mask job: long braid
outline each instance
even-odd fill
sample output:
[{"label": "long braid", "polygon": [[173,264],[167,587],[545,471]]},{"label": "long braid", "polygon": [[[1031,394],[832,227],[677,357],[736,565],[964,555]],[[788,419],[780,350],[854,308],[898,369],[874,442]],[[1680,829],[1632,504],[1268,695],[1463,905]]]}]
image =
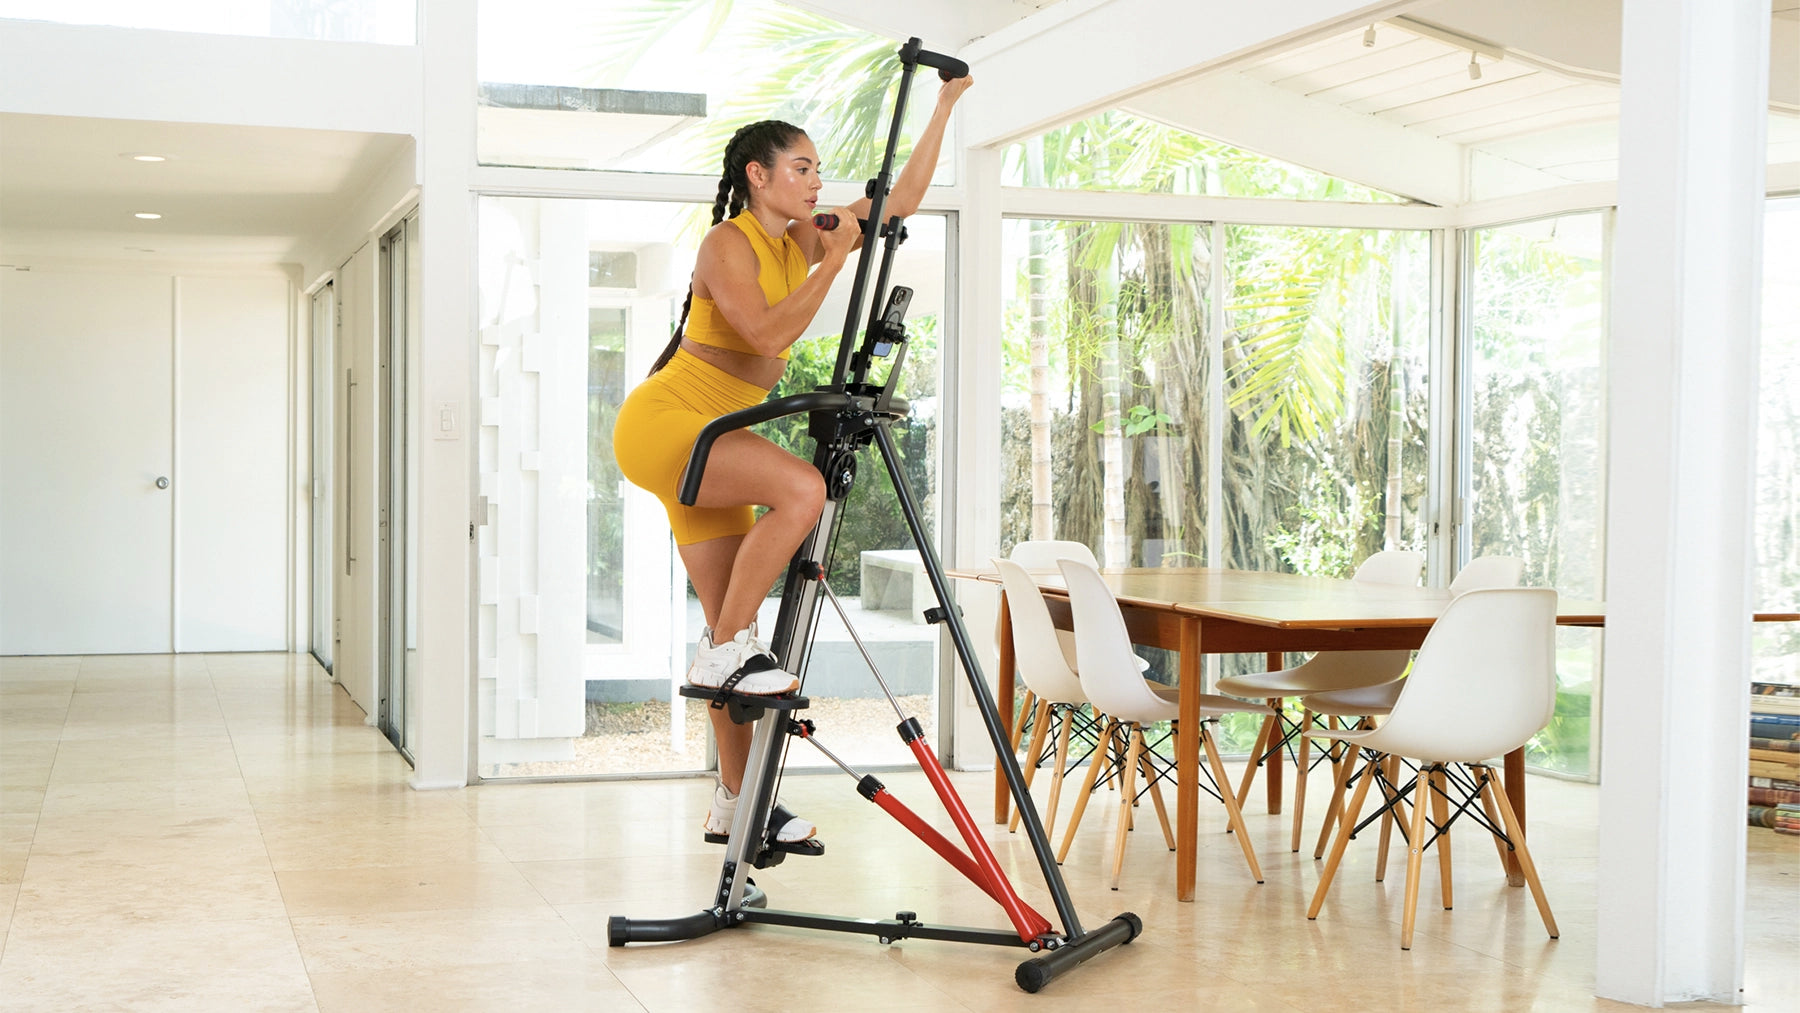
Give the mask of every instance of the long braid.
[{"label": "long braid", "polygon": [[[736,217],[746,206],[749,194],[747,167],[751,161],[773,167],[780,152],[792,146],[805,132],[783,121],[765,120],[743,126],[736,131],[725,148],[722,173],[712,211],[712,225],[716,226],[726,219]],[[693,301],[692,281],[677,325],[669,342],[648,372],[653,375],[666,365],[680,345]]]}]

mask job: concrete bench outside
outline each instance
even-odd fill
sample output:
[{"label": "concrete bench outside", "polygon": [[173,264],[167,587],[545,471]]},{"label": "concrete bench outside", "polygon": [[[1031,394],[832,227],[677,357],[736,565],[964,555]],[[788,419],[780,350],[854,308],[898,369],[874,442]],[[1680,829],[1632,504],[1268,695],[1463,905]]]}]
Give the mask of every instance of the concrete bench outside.
[{"label": "concrete bench outside", "polygon": [[913,623],[924,624],[924,611],[937,605],[936,599],[919,553],[914,549],[900,550],[867,550],[860,553],[861,599],[863,609],[871,611],[907,611]]}]

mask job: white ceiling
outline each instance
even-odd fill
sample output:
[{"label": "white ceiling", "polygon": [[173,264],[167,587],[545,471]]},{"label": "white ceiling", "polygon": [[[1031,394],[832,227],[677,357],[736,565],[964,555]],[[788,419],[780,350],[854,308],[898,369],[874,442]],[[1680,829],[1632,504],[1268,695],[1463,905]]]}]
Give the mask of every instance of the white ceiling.
[{"label": "white ceiling", "polygon": [[[1440,204],[1615,177],[1620,0],[1440,0],[1404,6],[1406,17],[1377,24],[1373,46],[1364,46],[1363,29],[1337,30],[1148,89],[1121,103],[1124,108],[1298,164]],[[149,258],[268,264],[289,261],[396,158],[409,157],[412,141],[405,136],[0,114],[0,263],[22,257]],[[1031,19],[1060,20],[1071,8],[1102,9],[1115,0],[910,0],[886,5],[854,0],[788,0],[854,25],[898,37],[917,35],[947,53],[997,32],[1031,41]],[[1771,163],[1800,162],[1800,0],[1771,0],[1777,39],[1771,70]],[[120,156],[141,150],[169,156],[168,162],[144,164]],[[1469,50],[1477,50],[1481,79],[1469,78]],[[158,222],[133,219],[138,210],[162,213]]]},{"label": "white ceiling", "polygon": [[[25,257],[86,259],[155,258],[188,261],[267,264],[295,260],[299,244],[326,231],[382,168],[411,151],[411,138],[396,135],[183,123],[0,114],[0,261]],[[135,153],[163,154],[168,161],[147,164],[125,156]],[[138,220],[137,212],[161,213],[160,220]]]}]

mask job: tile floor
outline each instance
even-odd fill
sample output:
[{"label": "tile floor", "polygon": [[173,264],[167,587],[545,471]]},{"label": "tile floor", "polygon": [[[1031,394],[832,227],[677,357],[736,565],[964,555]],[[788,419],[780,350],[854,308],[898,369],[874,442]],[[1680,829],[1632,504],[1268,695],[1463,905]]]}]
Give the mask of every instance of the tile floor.
[{"label": "tile floor", "polygon": [[[1235,842],[1221,832],[1202,839],[1197,904],[1175,903],[1173,858],[1150,821],[1132,835],[1122,890],[1107,890],[1112,810],[1091,808],[1065,870],[1073,898],[1089,925],[1132,909],[1147,926],[1137,942],[1101,956],[1031,997],[1012,984],[1023,950],[920,941],[883,946],[871,938],[762,927],[730,931],[682,944],[608,948],[608,916],[662,917],[696,912],[717,882],[719,849],[703,844],[695,827],[712,785],[704,780],[488,785],[460,791],[412,792],[404,763],[308,658],[278,655],[0,659],[0,1010],[835,1010],[1088,1010],[1097,997],[1176,1010],[1592,1010],[1629,1008],[1591,998],[1595,789],[1539,778],[1532,783],[1533,843],[1564,938],[1547,940],[1525,891],[1505,888],[1486,842],[1461,832],[1454,913],[1439,909],[1430,865],[1414,949],[1398,949],[1400,853],[1386,885],[1372,882],[1373,842],[1359,839],[1320,919],[1304,919],[1318,865],[1286,850],[1287,824],[1252,802],[1250,821],[1267,884],[1251,883]],[[829,853],[757,874],[776,907],[881,918],[909,908],[929,922],[1004,927],[999,909],[859,797],[842,776],[790,777],[785,799],[824,827]],[[1800,839],[1752,830],[1747,997],[1752,1010],[1794,1009],[1800,1000]],[[1051,912],[1024,841],[990,826],[990,839],[1031,903]],[[938,812],[922,776],[896,773],[882,779],[921,814]],[[989,774],[956,776],[975,813],[988,811]]]}]

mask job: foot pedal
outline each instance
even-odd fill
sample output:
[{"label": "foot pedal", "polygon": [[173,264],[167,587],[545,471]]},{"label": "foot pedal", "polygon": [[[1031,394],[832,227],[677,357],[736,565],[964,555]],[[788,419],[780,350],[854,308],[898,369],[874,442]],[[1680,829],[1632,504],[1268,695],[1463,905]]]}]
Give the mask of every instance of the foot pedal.
[{"label": "foot pedal", "polygon": [[683,697],[707,702],[711,706],[723,706],[733,723],[748,724],[761,719],[767,711],[788,712],[805,709],[811,705],[807,697],[796,695],[751,695],[691,685],[684,685],[677,691]]},{"label": "foot pedal", "polygon": [[[774,824],[784,825],[796,817],[783,806],[778,804],[771,811],[771,828],[764,851],[765,856],[772,853],[811,856],[821,855],[825,852],[824,844],[815,837],[793,842],[781,842],[774,839]],[[703,832],[703,841],[712,844],[729,844],[729,835]],[[761,868],[769,864],[778,864],[780,857],[771,862],[756,861],[756,867]]]}]

